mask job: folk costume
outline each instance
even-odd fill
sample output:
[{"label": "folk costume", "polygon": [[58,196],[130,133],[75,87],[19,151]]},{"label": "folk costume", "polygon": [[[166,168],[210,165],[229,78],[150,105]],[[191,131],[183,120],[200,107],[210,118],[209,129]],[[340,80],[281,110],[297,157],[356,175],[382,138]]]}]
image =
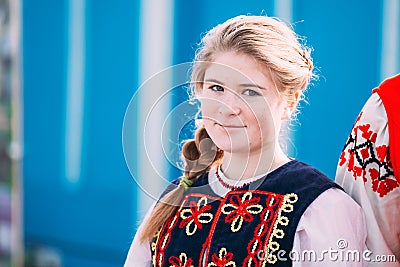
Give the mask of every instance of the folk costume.
[{"label": "folk costume", "polygon": [[[347,244],[342,249],[346,248],[360,251],[364,250],[365,234],[365,226],[361,209],[340,187],[314,168],[297,160],[292,160],[267,174],[242,181],[227,180],[219,166],[204,174],[186,191],[186,195],[179,210],[169,218],[150,244],[140,243],[139,238],[143,225],[147,222],[148,214],[138,231],[129,251],[125,266],[231,266],[322,266],[337,266],[338,262],[321,256],[321,251],[337,247],[340,240]],[[314,250],[315,258],[307,260],[301,259],[301,253],[306,250]],[[340,266],[363,266],[362,260],[357,262],[340,262]]]},{"label": "folk costume", "polygon": [[341,154],[337,169],[336,180],[362,207],[365,213],[367,229],[367,247],[372,252],[371,259],[375,261],[375,257],[395,255],[398,263],[382,262],[371,262],[369,266],[400,266],[400,146],[400,74],[386,80],[373,90],[372,94],[363,107],[355,123]]}]

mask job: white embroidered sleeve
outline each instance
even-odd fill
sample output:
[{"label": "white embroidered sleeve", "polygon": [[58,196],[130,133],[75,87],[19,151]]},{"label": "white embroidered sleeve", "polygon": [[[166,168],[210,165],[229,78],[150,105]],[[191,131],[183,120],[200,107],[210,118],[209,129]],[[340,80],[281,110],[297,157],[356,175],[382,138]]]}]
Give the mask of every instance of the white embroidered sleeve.
[{"label": "white embroidered sleeve", "polygon": [[[368,249],[372,252],[371,261],[368,266],[382,266],[386,267],[393,266],[400,267],[400,226],[399,222],[400,206],[400,186],[399,179],[395,177],[391,161],[390,152],[393,147],[389,147],[390,143],[388,119],[383,102],[377,93],[373,93],[365,104],[356,121],[344,148],[341,154],[336,174],[336,182],[341,185],[344,189],[364,210],[368,235],[366,242]],[[396,257],[398,261],[393,263]]]}]

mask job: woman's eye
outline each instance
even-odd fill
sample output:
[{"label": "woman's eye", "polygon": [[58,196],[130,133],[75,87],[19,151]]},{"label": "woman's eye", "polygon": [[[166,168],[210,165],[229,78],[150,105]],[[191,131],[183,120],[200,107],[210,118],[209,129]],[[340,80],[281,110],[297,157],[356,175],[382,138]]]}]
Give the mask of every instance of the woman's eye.
[{"label": "woman's eye", "polygon": [[256,96],[260,95],[259,93],[254,90],[250,89],[246,89],[243,93],[244,95],[249,96]]},{"label": "woman's eye", "polygon": [[208,88],[211,89],[213,91],[221,92],[224,91],[223,87],[222,87],[219,85],[213,85]]}]

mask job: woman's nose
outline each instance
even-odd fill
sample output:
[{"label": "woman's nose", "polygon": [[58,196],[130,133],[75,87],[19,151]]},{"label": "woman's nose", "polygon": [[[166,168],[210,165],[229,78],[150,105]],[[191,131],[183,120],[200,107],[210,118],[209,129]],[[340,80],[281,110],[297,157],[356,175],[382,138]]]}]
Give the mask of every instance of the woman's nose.
[{"label": "woman's nose", "polygon": [[234,91],[226,90],[224,96],[223,101],[221,104],[221,112],[222,112],[228,115],[238,115],[242,112],[243,100],[238,93]]}]

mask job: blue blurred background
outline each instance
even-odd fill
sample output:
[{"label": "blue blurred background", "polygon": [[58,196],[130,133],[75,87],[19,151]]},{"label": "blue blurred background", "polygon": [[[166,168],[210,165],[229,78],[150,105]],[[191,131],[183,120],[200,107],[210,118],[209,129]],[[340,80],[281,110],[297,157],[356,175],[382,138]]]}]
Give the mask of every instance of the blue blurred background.
[{"label": "blue blurred background", "polygon": [[[202,34],[217,24],[233,16],[247,14],[277,16],[292,24],[297,34],[307,37],[307,44],[314,49],[313,58],[321,79],[314,82],[307,93],[307,104],[302,103],[298,120],[292,127],[292,142],[287,148],[292,156],[311,164],[333,178],[340,152],[355,119],[372,89],[385,78],[399,72],[399,19],[400,9],[398,0],[321,1],[317,0],[254,0],[250,1],[228,0],[211,1],[157,0],[20,0],[20,76],[21,91],[20,124],[23,153],[20,176],[21,183],[21,236],[26,257],[26,266],[64,266],[68,267],[91,266],[122,266],[138,223],[150,202],[137,184],[145,180],[146,170],[140,170],[134,180],[125,162],[121,136],[125,113],[131,98],[142,83],[152,75],[169,66],[190,61]],[[144,156],[139,150],[133,150],[137,160],[133,165],[139,169]],[[163,172],[171,179],[180,174],[167,166]],[[170,101],[171,107],[186,96],[183,91]],[[144,116],[138,108],[136,116]]]}]

